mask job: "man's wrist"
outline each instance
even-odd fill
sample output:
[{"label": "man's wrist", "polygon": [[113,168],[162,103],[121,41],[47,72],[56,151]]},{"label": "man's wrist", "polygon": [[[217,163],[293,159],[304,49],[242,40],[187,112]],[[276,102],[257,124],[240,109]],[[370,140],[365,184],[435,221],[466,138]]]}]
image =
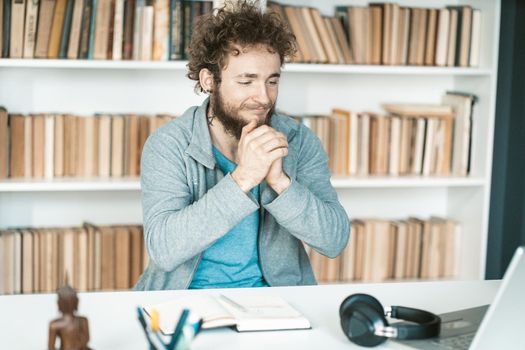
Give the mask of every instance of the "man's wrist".
[{"label": "man's wrist", "polygon": [[277,181],[269,183],[268,181],[268,185],[279,195],[283,192],[290,186],[291,182],[290,178],[285,174],[283,172],[283,174]]},{"label": "man's wrist", "polygon": [[237,167],[231,174],[232,179],[236,182],[243,192],[247,193],[257,184],[253,184],[253,182],[240,171]]}]

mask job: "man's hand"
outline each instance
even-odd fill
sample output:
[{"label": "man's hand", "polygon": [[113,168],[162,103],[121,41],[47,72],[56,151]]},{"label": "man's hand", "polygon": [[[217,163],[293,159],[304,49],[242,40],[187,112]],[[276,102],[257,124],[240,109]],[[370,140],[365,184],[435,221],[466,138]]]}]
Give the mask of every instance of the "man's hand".
[{"label": "man's hand", "polygon": [[282,166],[283,158],[279,158],[273,162],[265,179],[268,185],[278,194],[280,194],[290,185],[291,181],[289,177],[284,173]]},{"label": "man's hand", "polygon": [[[282,175],[287,176],[282,171],[282,158],[288,154],[288,145],[286,137],[269,126],[265,125],[256,128],[256,122],[252,121],[243,128],[239,143],[236,162],[239,166],[230,174],[234,180],[244,192],[248,192],[252,188],[259,184],[269,173],[271,167],[272,173],[270,180],[275,180],[279,179],[280,184],[282,180]],[[276,161],[280,161],[279,165],[272,166]]]}]

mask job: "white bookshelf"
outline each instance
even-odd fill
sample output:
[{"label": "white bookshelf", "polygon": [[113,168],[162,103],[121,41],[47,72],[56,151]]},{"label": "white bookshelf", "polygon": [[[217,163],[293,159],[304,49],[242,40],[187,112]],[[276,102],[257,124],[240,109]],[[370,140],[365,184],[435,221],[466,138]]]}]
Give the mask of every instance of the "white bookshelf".
[{"label": "white bookshelf", "polygon": [[[51,192],[74,191],[140,191],[140,183],[138,178],[125,177],[121,178],[91,178],[87,179],[74,177],[76,178],[63,178],[50,180],[32,179],[25,180],[15,179],[10,179],[0,182],[0,193],[15,192]],[[475,187],[484,186],[486,182],[483,178],[445,177],[438,178],[426,177],[366,177],[360,178],[334,177],[331,184],[337,189],[381,188],[413,188],[464,187]]]},{"label": "white bookshelf", "polygon": [[[453,76],[487,76],[491,75],[491,70],[482,68],[442,67],[392,66],[350,65],[328,64],[314,64],[288,63],[283,67],[283,72],[288,73],[328,73],[366,75],[372,74],[383,75],[430,75]],[[48,69],[52,68],[59,69],[99,69],[122,70],[186,70],[187,61],[169,61],[165,62],[155,61],[119,61],[75,60],[43,59],[34,60],[24,59],[0,59],[0,68],[25,68]]]},{"label": "white bookshelf", "polygon": [[[406,177],[333,178],[332,182],[350,217],[404,218],[410,216],[428,217],[432,215],[445,216],[459,221],[463,227],[460,279],[478,279],[484,276],[487,244],[497,73],[500,3],[492,0],[450,1],[432,0],[398,0],[399,4],[409,6],[436,7],[461,4],[469,4],[482,10],[482,39],[480,67],[472,68],[287,64],[283,71],[277,108],[293,114],[328,114],[333,106],[358,111],[368,110],[381,112],[381,102],[439,103],[445,90],[462,90],[477,94],[480,102],[475,106],[471,176],[466,178]],[[26,113],[41,112],[69,112],[81,115],[90,115],[97,112],[122,113],[165,113],[182,114],[189,106],[200,104],[205,97],[193,93],[194,83],[185,77],[187,62],[28,60],[0,60],[0,104],[12,112]],[[79,225],[83,220],[103,224],[116,223],[141,223],[140,185],[137,178],[117,179],[57,179],[46,181],[11,179],[0,183],[0,229],[10,226],[60,226]],[[284,0],[280,3],[299,4],[319,7],[324,14],[332,14],[336,5],[366,5],[367,1],[340,0],[336,1]]]}]

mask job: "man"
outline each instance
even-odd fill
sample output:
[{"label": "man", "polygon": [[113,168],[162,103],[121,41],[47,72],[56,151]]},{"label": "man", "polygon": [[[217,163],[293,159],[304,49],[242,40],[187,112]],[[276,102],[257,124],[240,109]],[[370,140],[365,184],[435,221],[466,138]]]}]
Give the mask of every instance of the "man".
[{"label": "man", "polygon": [[274,112],[278,91],[280,70],[285,58],[294,54],[295,38],[276,14],[262,13],[256,5],[242,2],[201,18],[195,28],[189,50],[189,78],[197,81],[195,89],[211,94],[201,106],[188,109],[183,115],[161,128],[148,139],[143,151],[141,165],[145,241],[150,257],[150,263],[135,288],[140,290],[161,289],[247,287],[316,284],[303,242],[329,257],[336,257],[344,248],[348,240],[349,220],[331,185],[326,155],[319,141],[306,127]]}]

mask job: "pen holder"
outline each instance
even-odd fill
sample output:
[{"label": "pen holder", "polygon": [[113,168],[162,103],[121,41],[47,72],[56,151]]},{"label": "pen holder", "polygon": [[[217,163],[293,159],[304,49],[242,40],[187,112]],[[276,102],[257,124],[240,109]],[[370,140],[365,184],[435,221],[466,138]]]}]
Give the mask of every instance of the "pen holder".
[{"label": "pen holder", "polygon": [[191,347],[191,343],[200,330],[202,325],[202,320],[199,318],[190,319],[190,313],[188,309],[184,309],[176,325],[173,333],[170,337],[161,335],[158,325],[158,316],[148,324],[146,321],[142,308],[138,307],[137,312],[139,321],[145,333],[145,335],[149,345],[149,350],[189,350]]}]

